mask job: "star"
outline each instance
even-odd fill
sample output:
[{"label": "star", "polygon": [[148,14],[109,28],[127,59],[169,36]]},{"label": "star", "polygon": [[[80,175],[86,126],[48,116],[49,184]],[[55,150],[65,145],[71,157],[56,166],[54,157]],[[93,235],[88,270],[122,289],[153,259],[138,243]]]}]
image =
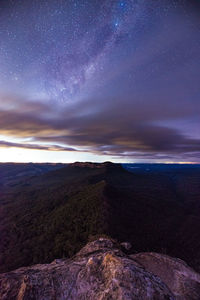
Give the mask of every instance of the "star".
[{"label": "star", "polygon": [[114,24],[115,27],[118,27],[119,25],[119,21],[116,21]]}]

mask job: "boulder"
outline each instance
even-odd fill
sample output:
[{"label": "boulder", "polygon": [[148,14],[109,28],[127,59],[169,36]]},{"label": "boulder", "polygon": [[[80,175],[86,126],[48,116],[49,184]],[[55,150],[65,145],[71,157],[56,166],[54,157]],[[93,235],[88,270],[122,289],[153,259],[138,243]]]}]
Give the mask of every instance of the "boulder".
[{"label": "boulder", "polygon": [[132,258],[145,268],[145,270],[152,273],[157,276],[167,285],[174,295],[176,300],[200,300],[200,274],[197,273],[192,269],[183,261],[179,259],[170,257],[169,256],[156,253],[138,253],[140,254],[131,255]]}]

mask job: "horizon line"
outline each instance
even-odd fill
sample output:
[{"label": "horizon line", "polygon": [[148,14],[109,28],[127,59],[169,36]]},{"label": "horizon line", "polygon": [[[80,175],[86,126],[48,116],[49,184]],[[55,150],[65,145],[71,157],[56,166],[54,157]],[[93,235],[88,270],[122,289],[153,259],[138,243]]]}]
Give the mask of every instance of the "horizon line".
[{"label": "horizon line", "polygon": [[18,162],[13,161],[9,161],[5,162],[4,161],[0,161],[0,164],[67,164],[84,163],[93,163],[102,164],[108,162],[115,164],[166,164],[166,165],[170,164],[191,165],[200,165],[200,162],[164,162],[114,162],[106,160],[106,161],[101,162],[93,161],[82,161],[64,162],[52,162],[48,161],[44,162],[36,162],[32,161],[26,162],[21,161],[23,162],[16,161]]}]

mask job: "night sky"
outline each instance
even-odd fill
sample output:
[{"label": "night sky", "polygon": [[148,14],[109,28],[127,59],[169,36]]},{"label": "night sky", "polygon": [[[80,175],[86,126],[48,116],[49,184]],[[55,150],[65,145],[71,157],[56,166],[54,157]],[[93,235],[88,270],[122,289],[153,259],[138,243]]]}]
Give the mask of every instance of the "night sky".
[{"label": "night sky", "polygon": [[68,162],[79,161],[152,162],[200,162],[200,1],[168,0],[34,0],[0,0],[0,161]]}]

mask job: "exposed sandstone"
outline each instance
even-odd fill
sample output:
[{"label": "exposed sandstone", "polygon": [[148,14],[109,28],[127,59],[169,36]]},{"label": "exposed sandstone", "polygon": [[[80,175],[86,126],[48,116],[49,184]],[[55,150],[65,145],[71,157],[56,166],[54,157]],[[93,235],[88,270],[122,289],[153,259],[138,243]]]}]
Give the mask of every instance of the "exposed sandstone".
[{"label": "exposed sandstone", "polygon": [[[169,287],[172,287],[167,280],[153,274],[153,270],[149,270],[148,266],[145,271],[145,265],[141,263],[141,257],[135,255],[131,257],[122,252],[113,241],[105,238],[101,238],[97,240],[87,244],[77,255],[70,259],[58,259],[49,264],[36,265],[28,267],[21,268],[11,272],[0,275],[0,300],[72,300],[76,299],[101,300],[109,299],[130,300],[163,300],[190,299],[188,298],[178,298],[171,292]],[[199,276],[194,277],[194,273],[191,269],[191,278],[187,277],[189,283],[193,280],[192,284],[197,284]],[[188,270],[186,265],[180,261],[180,270],[182,266]],[[193,300],[198,298],[189,298]]]},{"label": "exposed sandstone", "polygon": [[157,253],[140,253],[135,255],[131,255],[131,257],[144,267],[146,271],[151,272],[156,275],[168,286],[175,296],[177,300],[200,300],[200,274],[197,273],[192,269],[183,261],[179,259],[170,257],[166,255],[162,255]]}]

